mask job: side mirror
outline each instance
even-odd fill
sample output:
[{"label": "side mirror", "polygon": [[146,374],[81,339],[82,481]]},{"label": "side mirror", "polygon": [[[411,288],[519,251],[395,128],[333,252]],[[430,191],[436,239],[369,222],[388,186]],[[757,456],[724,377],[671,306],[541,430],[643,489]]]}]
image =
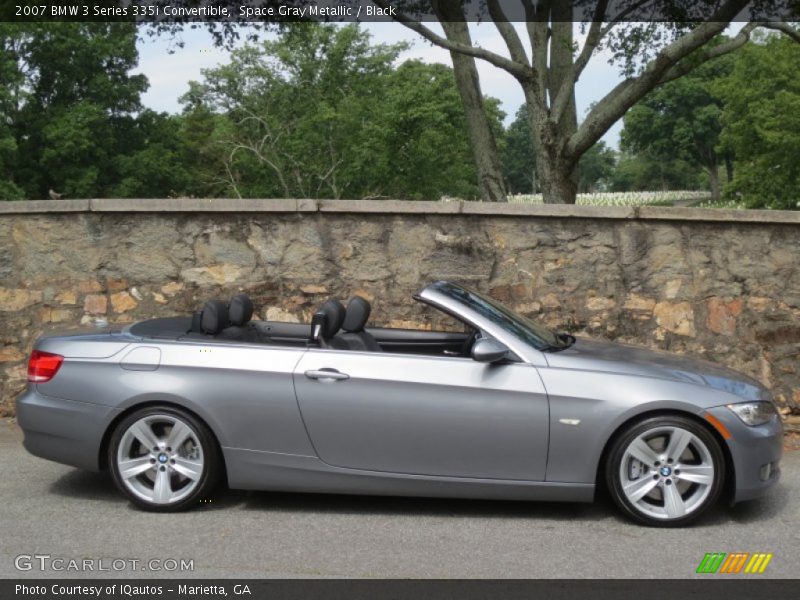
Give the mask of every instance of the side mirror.
[{"label": "side mirror", "polygon": [[508,358],[510,351],[505,345],[491,338],[481,338],[474,343],[471,352],[473,360],[486,363],[494,363]]}]

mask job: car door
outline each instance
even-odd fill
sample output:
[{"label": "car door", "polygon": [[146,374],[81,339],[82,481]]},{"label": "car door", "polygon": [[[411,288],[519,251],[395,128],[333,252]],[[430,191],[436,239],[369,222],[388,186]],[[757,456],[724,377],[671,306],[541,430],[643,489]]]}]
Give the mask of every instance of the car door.
[{"label": "car door", "polygon": [[294,371],[295,389],[302,416],[314,448],[321,460],[333,466],[372,471],[452,477],[524,480],[544,480],[547,460],[549,409],[546,393],[535,367],[524,363],[490,364],[476,362],[470,358],[360,352],[330,349],[311,349],[304,354]]}]

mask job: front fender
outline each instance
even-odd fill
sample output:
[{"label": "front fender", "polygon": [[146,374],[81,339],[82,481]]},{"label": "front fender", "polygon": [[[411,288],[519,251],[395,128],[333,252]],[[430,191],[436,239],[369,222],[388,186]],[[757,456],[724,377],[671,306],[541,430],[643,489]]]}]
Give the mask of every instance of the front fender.
[{"label": "front fender", "polygon": [[678,412],[701,417],[711,407],[743,400],[731,394],[705,386],[648,377],[640,377],[618,374],[561,369],[539,368],[550,402],[550,440],[546,480],[554,482],[595,483],[600,459],[607,442],[625,424],[647,414],[662,411]]}]

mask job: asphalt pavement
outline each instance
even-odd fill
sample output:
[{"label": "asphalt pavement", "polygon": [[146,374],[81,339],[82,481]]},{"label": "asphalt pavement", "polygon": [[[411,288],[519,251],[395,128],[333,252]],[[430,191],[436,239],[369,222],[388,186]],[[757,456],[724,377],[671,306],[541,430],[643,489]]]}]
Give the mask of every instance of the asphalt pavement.
[{"label": "asphalt pavement", "polygon": [[[706,552],[766,552],[774,555],[762,577],[798,577],[800,560],[800,450],[784,454],[782,481],[767,497],[731,508],[721,504],[693,528],[660,529],[637,526],[619,516],[608,498],[593,504],[543,503],[417,499],[222,491],[210,502],[188,513],[154,514],[136,510],[117,492],[108,476],[86,472],[33,457],[22,448],[22,434],[14,424],[0,421],[0,456],[4,474],[0,488],[0,577],[159,577],[163,576],[245,578],[255,577],[542,578],[679,578],[692,577]],[[192,561],[193,571],[164,571],[175,566],[168,559]],[[94,571],[73,571],[85,559],[93,561]]]}]

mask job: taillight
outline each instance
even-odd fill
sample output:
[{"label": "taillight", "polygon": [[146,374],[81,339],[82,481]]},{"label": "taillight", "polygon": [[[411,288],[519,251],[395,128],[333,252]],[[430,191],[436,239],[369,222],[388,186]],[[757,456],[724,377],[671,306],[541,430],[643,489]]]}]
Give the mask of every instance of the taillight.
[{"label": "taillight", "polygon": [[64,356],[37,350],[35,350],[31,353],[28,365],[28,375],[27,377],[29,382],[41,383],[50,381],[56,374],[64,360]]}]

